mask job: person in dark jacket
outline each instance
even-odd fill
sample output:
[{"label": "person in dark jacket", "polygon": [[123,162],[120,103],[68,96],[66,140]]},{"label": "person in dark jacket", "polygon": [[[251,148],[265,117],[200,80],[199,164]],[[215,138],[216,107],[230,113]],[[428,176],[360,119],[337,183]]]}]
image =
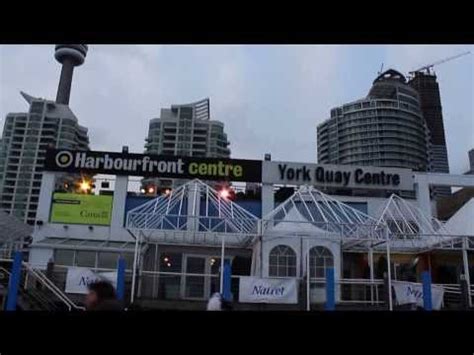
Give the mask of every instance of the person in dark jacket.
[{"label": "person in dark jacket", "polygon": [[109,282],[105,281],[97,281],[88,285],[89,292],[86,296],[85,302],[86,310],[95,311],[123,311],[123,306],[119,300],[117,300],[116,293],[114,287]]}]

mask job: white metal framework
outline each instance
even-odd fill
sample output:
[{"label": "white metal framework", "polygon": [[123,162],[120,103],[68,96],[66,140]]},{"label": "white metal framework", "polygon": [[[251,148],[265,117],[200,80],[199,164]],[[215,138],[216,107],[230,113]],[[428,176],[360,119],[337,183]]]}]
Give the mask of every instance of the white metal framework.
[{"label": "white metal framework", "polygon": [[419,208],[412,203],[394,194],[392,194],[378,214],[377,228],[388,228],[391,245],[394,250],[401,251],[421,252],[434,249],[462,249],[462,237],[456,235],[447,229],[443,223],[431,215],[427,215]]},{"label": "white metal framework", "polygon": [[366,214],[323,193],[311,186],[302,186],[295,193],[262,219],[262,234],[280,234],[284,236],[294,234],[311,236],[312,235],[337,240],[341,240],[344,247],[367,244],[367,243],[386,240],[382,228],[376,228],[377,220]]},{"label": "white metal framework", "polygon": [[259,219],[248,211],[223,196],[217,191],[199,180],[195,179],[170,192],[170,195],[163,195],[149,201],[129,211],[127,215],[126,228],[134,235],[140,233],[146,239],[166,244],[187,244],[213,246],[221,245],[221,240],[224,236],[227,246],[243,247],[248,245],[258,233]]}]

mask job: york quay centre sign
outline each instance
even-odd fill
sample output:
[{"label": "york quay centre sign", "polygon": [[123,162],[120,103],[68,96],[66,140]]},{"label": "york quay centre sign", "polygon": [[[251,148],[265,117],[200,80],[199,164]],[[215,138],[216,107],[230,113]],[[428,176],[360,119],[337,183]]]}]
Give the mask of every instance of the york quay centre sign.
[{"label": "york quay centre sign", "polygon": [[349,188],[384,189],[391,190],[414,190],[414,181],[413,172],[409,169],[362,166],[338,165],[327,165],[284,162],[264,161],[262,171],[262,182],[270,184],[303,185],[309,185],[326,187]]}]

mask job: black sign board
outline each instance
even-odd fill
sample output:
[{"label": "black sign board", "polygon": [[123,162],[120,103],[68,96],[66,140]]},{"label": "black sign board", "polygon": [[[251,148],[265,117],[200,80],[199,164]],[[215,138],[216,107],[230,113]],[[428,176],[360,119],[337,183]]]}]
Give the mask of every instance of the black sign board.
[{"label": "black sign board", "polygon": [[87,173],[152,177],[167,178],[178,178],[189,179],[198,178],[204,180],[261,182],[262,176],[262,161],[250,160],[215,158],[202,158],[123,153],[92,151],[80,151],[51,149],[46,152],[45,171],[52,171],[76,173],[83,172]]}]

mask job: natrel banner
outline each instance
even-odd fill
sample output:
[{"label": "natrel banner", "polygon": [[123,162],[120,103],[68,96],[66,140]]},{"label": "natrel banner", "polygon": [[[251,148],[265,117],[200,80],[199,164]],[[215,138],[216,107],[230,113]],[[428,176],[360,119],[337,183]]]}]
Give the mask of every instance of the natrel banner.
[{"label": "natrel banner", "polygon": [[109,281],[116,289],[117,285],[117,272],[103,272],[99,273],[95,272],[88,268],[78,267],[69,267],[67,273],[65,291],[66,293],[81,294],[87,294],[88,292],[87,285],[96,281],[102,280]]},{"label": "natrel banner", "polygon": [[246,303],[270,303],[295,304],[298,302],[297,281],[296,279],[272,278],[240,277],[239,294],[239,302]]},{"label": "natrel banner", "polygon": [[250,160],[215,158],[201,158],[139,154],[93,151],[81,151],[49,149],[46,154],[45,165],[45,171],[52,171],[76,173],[85,172],[96,174],[103,174],[171,178],[193,179],[197,178],[205,180],[228,181],[261,182],[262,168],[262,161]]},{"label": "natrel banner", "polygon": [[[418,306],[423,307],[423,285],[420,283],[416,283],[400,281],[392,281],[392,284],[395,291],[396,300],[398,305],[408,304],[412,304],[416,303]],[[432,303],[433,309],[439,310],[442,306],[443,302],[444,291],[443,287],[439,286],[431,285]]]}]

